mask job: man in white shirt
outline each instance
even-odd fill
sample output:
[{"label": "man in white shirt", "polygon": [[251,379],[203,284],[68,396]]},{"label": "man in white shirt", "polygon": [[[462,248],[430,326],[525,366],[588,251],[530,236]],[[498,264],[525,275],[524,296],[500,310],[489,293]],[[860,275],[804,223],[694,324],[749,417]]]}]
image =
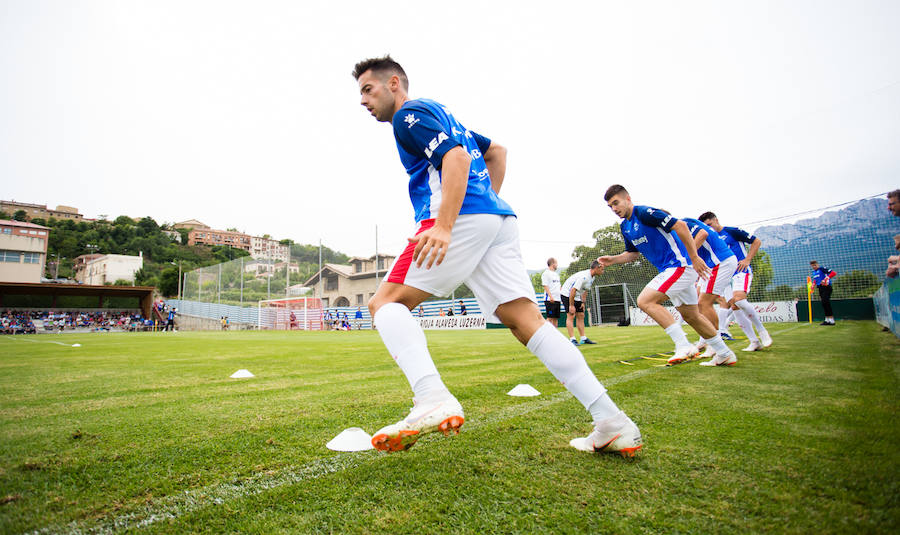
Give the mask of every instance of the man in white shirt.
[{"label": "man in white shirt", "polygon": [[561,295],[562,305],[567,313],[566,325],[569,338],[574,345],[580,345],[573,335],[573,322],[576,323],[580,336],[581,344],[597,344],[585,336],[583,301],[587,291],[591,286],[594,277],[603,273],[603,266],[596,260],[591,263],[590,268],[576,273],[567,278],[561,289]]},{"label": "man in white shirt", "polygon": [[557,328],[560,315],[560,279],[557,270],[558,264],[555,258],[549,258],[547,261],[548,268],[543,272],[541,276],[544,293],[544,301],[547,321],[555,328]]}]

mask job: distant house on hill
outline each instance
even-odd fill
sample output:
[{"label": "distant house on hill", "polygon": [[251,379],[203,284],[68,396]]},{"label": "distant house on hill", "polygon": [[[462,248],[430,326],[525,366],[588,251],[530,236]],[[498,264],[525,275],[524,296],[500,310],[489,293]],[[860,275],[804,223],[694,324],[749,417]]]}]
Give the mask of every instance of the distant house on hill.
[{"label": "distant house on hill", "polygon": [[378,255],[376,268],[376,256],[367,258],[355,257],[350,259],[348,264],[324,264],[322,269],[304,282],[303,286],[315,288],[314,295],[321,296],[324,305],[333,307],[344,306],[366,306],[368,299],[373,296],[377,288],[377,284],[387,275],[387,271],[395,257],[388,255]]}]

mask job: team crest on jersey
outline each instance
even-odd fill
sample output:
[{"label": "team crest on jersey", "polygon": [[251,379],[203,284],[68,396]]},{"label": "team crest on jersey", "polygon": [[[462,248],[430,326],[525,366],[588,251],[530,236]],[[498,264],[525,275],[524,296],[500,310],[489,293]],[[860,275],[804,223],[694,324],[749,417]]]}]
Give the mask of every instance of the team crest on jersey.
[{"label": "team crest on jersey", "polygon": [[635,221],[633,224],[632,230],[635,231],[639,230],[638,229],[638,223]]},{"label": "team crest on jersey", "polygon": [[413,115],[415,114],[410,113],[405,116],[404,121],[408,124],[408,128],[410,128],[420,120]]}]

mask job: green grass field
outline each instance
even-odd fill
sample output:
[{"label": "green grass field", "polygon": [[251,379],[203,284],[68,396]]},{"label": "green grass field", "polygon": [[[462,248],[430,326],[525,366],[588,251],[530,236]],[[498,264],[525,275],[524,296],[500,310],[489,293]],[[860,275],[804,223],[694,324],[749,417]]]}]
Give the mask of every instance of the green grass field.
[{"label": "green grass field", "polygon": [[[741,354],[736,368],[702,368],[693,363],[667,368],[659,360],[618,361],[669,349],[670,341],[659,328],[589,328],[589,335],[601,344],[582,348],[584,354],[613,397],[641,428],[646,446],[636,459],[579,453],[567,441],[590,431],[589,415],[507,331],[428,332],[430,347],[445,381],[466,408],[467,421],[459,437],[428,436],[406,453],[335,453],[324,444],[344,428],[357,426],[371,432],[404,416],[411,402],[407,383],[373,332],[285,333],[240,332],[48,335],[0,339],[0,532],[105,533],[127,532],[378,533],[897,533],[900,528],[900,428],[900,341],[871,322],[847,322],[831,328],[793,324],[770,325],[776,345],[758,354]],[[518,383],[529,383],[543,393],[539,398],[513,398],[504,394]],[[238,368],[248,368],[256,379],[228,379]]]}]

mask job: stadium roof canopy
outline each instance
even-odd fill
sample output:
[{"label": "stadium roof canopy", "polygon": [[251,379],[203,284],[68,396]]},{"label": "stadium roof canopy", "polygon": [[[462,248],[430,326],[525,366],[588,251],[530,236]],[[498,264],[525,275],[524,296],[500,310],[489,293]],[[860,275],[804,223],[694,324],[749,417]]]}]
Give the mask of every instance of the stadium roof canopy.
[{"label": "stadium roof canopy", "polygon": [[4,296],[9,295],[31,295],[52,296],[52,303],[51,308],[56,308],[57,297],[64,296],[93,297],[98,298],[98,308],[103,308],[103,299],[111,297],[134,297],[139,299],[141,310],[145,318],[150,318],[153,299],[154,287],[140,286],[106,286],[71,284],[42,283],[0,282],[0,307],[4,307]]}]

